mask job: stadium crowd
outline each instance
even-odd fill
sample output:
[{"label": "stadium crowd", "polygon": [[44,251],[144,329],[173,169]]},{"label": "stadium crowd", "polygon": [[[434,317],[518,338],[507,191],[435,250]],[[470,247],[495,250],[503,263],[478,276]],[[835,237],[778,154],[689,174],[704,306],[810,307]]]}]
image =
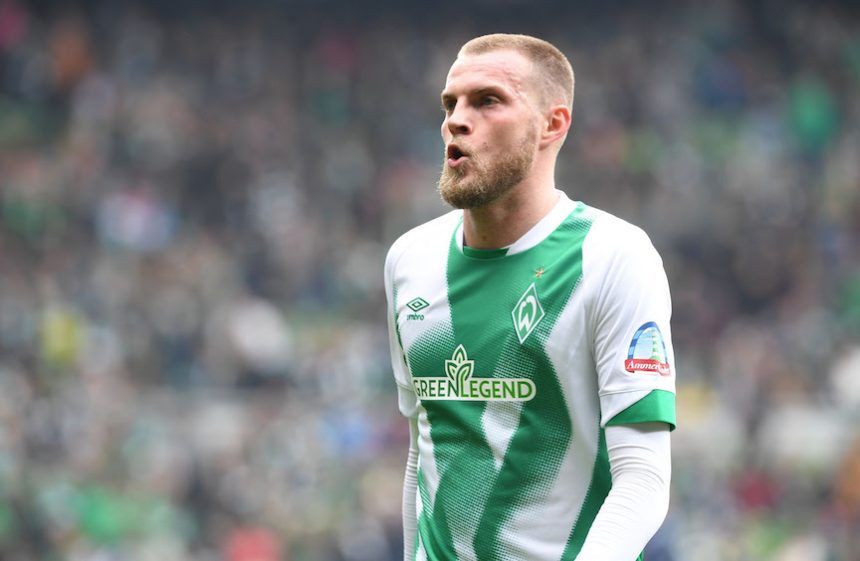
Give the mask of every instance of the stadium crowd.
[{"label": "stadium crowd", "polygon": [[[649,561],[860,561],[860,12],[843,2],[665,2],[614,6],[504,3],[491,21],[478,18],[490,5],[479,1],[452,25],[445,13],[424,17],[376,0],[371,14],[332,1],[325,13],[291,2],[193,3],[183,10],[167,2],[63,4],[0,0],[0,558],[5,560],[392,561],[400,558],[400,494],[407,439],[406,424],[398,415],[389,364],[381,274],[385,250],[398,234],[445,209],[434,190],[441,159],[439,92],[458,45],[475,34],[499,30],[538,33],[569,54],[577,74],[574,128],[560,159],[559,186],[570,195],[644,227],[662,254],[673,291],[679,427],[674,434],[673,498],[668,519],[649,547]],[[540,16],[540,6],[560,17]]]}]

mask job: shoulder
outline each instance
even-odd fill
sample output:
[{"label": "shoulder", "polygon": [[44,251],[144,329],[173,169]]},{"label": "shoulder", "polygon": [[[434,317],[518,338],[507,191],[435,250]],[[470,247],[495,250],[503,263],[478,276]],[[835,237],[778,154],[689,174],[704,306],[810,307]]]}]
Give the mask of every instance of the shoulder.
[{"label": "shoulder", "polygon": [[591,225],[583,250],[584,258],[594,264],[603,264],[609,266],[615,261],[621,259],[631,259],[637,261],[643,257],[649,260],[656,259],[662,264],[659,255],[647,233],[640,227],[606,211],[592,207],[587,206],[582,215],[589,220]]},{"label": "shoulder", "polygon": [[588,209],[593,217],[593,222],[583,246],[583,290],[588,302],[587,308],[596,329],[602,329],[621,318],[634,318],[623,322],[627,325],[639,325],[671,313],[671,300],[667,278],[662,259],[646,232],[641,228],[627,221],[602,210]]},{"label": "shoulder", "polygon": [[409,230],[396,239],[387,252],[385,263],[385,269],[389,274],[405,256],[423,252],[429,252],[438,247],[447,248],[452,236],[462,217],[462,211],[454,210]]},{"label": "shoulder", "polygon": [[589,293],[593,295],[600,301],[624,300],[626,296],[646,291],[664,291],[667,283],[663,260],[646,232],[641,228],[606,211],[588,207],[587,212],[592,218],[591,228],[582,248],[583,272],[583,281]]}]

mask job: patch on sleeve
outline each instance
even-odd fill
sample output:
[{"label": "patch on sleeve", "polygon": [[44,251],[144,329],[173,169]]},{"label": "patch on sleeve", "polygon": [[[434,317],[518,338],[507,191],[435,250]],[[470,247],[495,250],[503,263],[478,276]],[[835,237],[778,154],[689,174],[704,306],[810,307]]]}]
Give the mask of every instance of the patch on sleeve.
[{"label": "patch on sleeve", "polygon": [[655,322],[646,322],[635,332],[630,345],[627,358],[624,363],[625,370],[632,373],[639,372],[656,373],[662,376],[670,376],[670,371],[664,339],[660,330]]}]

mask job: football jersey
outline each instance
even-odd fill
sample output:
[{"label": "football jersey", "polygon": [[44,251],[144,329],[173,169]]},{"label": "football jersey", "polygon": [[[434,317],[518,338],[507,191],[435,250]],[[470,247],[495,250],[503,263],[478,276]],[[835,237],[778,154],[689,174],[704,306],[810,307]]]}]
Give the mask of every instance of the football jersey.
[{"label": "football jersey", "polygon": [[463,246],[462,211],[454,211],[407,232],[393,244],[386,259],[385,276],[393,368],[403,415],[418,419],[417,539],[414,558],[420,561],[574,560],[612,484],[603,430],[607,425],[657,421],[675,425],[673,352],[669,326],[671,307],[668,285],[661,260],[645,232],[615,216],[561,196],[553,210],[519,240],[503,250],[478,250]]}]

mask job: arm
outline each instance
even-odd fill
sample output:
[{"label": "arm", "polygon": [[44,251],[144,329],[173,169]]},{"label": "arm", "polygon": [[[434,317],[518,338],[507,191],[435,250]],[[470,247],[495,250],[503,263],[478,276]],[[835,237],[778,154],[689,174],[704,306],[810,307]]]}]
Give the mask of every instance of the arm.
[{"label": "arm", "polygon": [[418,449],[417,400],[409,382],[410,378],[405,354],[402,348],[397,326],[395,292],[393,285],[395,254],[393,250],[387,255],[384,272],[384,282],[387,304],[387,320],[391,361],[398,392],[398,410],[408,419],[410,430],[410,441],[403,484],[402,509],[404,548],[404,561],[413,559],[417,535],[417,494]]},{"label": "arm", "polygon": [[668,509],[671,472],[670,451],[670,434],[666,423],[653,422],[606,427],[605,433],[612,478],[612,487],[591,528],[576,561],[630,561],[636,558],[662,523]]},{"label": "arm", "polygon": [[417,537],[417,511],[416,498],[418,483],[417,475],[418,463],[418,455],[417,440],[418,434],[417,421],[414,417],[409,420],[410,432],[410,442],[403,487],[402,508],[404,555],[404,561],[413,559]]},{"label": "arm", "polygon": [[612,481],[612,486],[591,527],[576,561],[633,561],[662,523],[668,509],[669,485],[671,476],[670,431],[675,426],[675,371],[670,322],[671,300],[668,284],[660,256],[642,230],[620,227],[613,233],[606,223],[591,247],[591,262],[599,282],[590,311],[591,328],[601,413]]}]

